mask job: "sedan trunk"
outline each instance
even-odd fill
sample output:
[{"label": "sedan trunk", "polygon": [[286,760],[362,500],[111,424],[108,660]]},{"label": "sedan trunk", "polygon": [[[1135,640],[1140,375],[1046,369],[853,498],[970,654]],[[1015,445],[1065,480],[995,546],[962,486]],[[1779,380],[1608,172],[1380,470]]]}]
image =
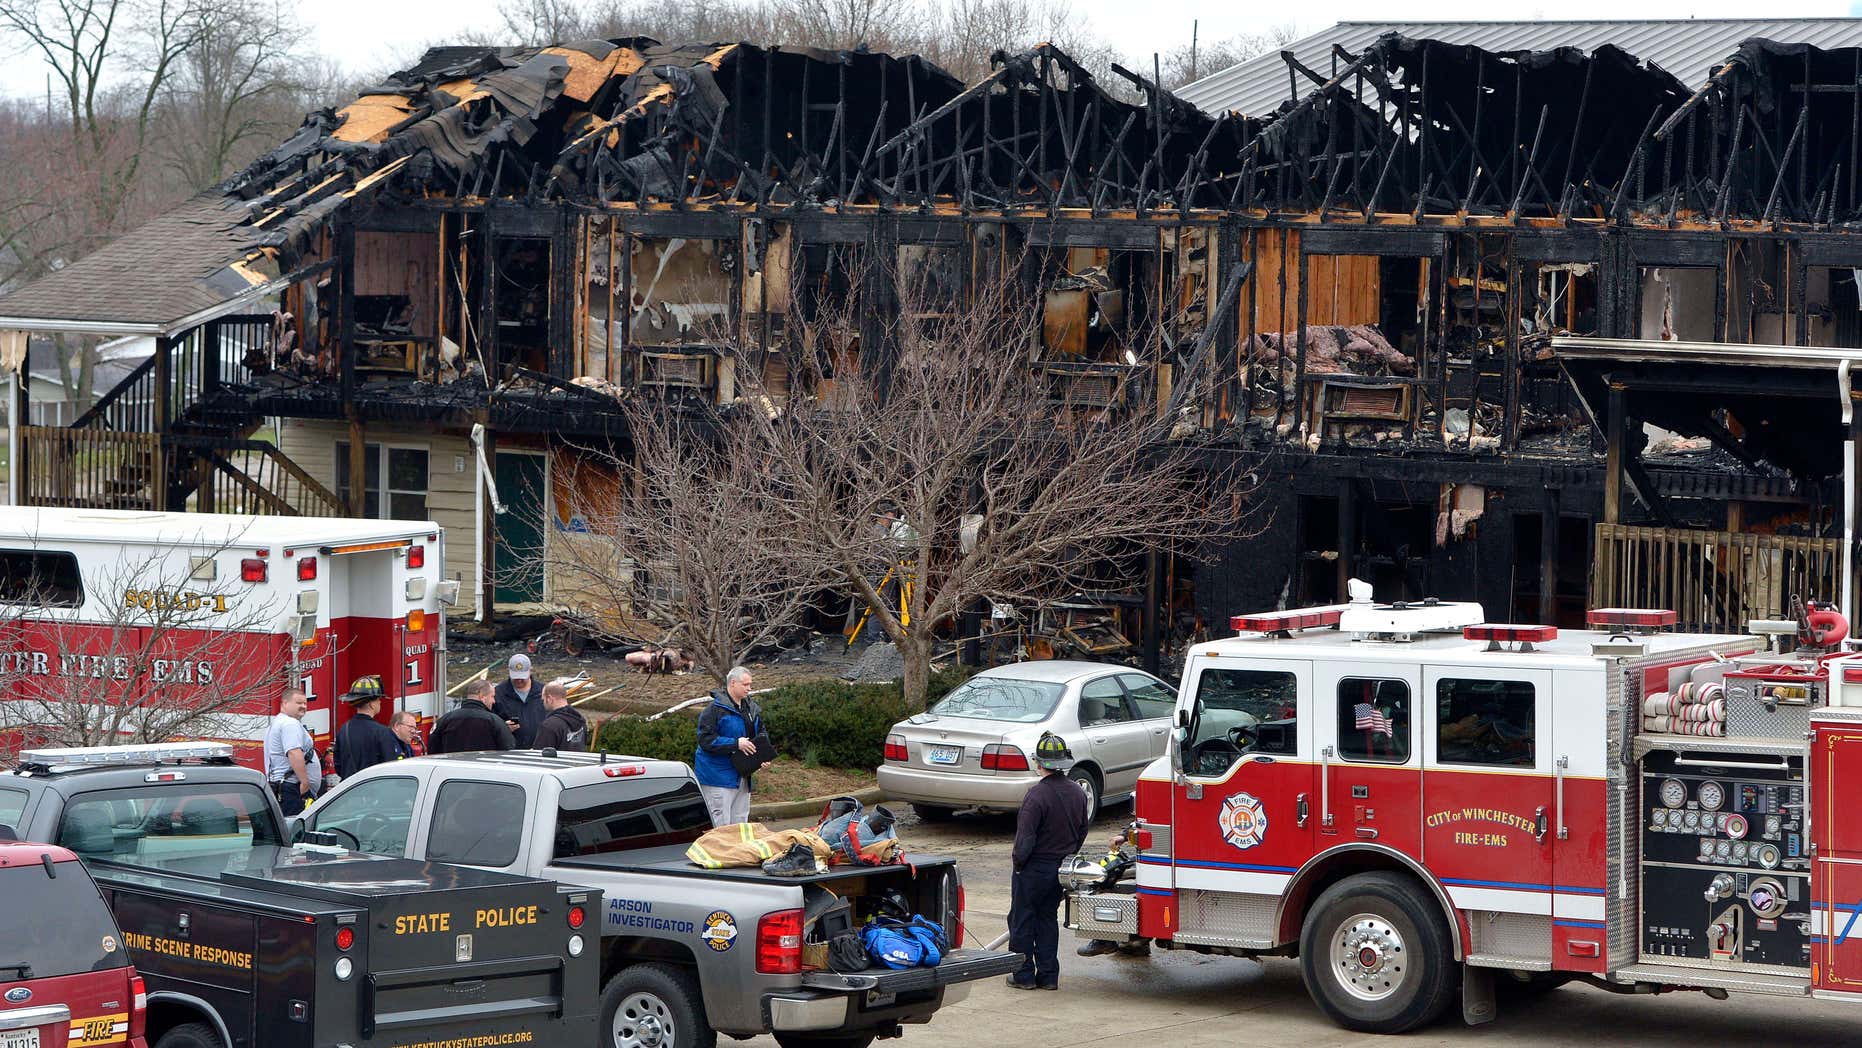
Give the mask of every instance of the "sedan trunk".
[{"label": "sedan trunk", "polygon": [[921,715],[906,723],[902,731],[907,746],[909,766],[925,770],[990,775],[995,773],[994,769],[984,769],[982,762],[984,749],[990,745],[1001,744],[1004,739],[1002,728],[991,722],[968,718]]}]

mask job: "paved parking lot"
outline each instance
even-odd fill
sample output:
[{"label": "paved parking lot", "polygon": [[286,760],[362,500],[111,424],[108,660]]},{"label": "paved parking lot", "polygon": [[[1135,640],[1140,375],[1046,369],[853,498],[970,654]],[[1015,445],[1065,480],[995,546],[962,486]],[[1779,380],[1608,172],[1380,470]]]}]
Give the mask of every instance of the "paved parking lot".
[{"label": "paved parking lot", "polygon": [[[1593,1046],[1635,1043],[1639,1048],[1784,1045],[1800,1048],[1862,1044],[1862,1005],[1736,995],[1720,1002],[1695,993],[1628,997],[1574,985],[1526,999],[1502,998],[1498,1022],[1481,1028],[1463,1027],[1458,1017],[1398,1041],[1343,1031],[1322,1017],[1300,983],[1297,961],[1277,958],[1262,962],[1159,951],[1148,959],[1075,956],[1070,934],[1063,931],[1061,990],[1056,993],[1014,991],[994,982],[979,985],[967,1001],[945,1010],[929,1026],[908,1028],[901,1046],[947,1044],[1034,1048],[1093,1045],[1108,1048],[1234,1048],[1238,1045],[1310,1048],[1359,1044],[1470,1045],[1505,1040],[1509,1045]],[[967,818],[929,827],[903,814],[899,830],[914,849],[954,856],[964,869],[971,943],[986,943],[1005,929],[1012,818]],[[1091,841],[1102,842],[1130,818],[1129,804],[1116,806],[1096,823]],[[773,1048],[773,1039],[758,1038],[757,1048]]]}]

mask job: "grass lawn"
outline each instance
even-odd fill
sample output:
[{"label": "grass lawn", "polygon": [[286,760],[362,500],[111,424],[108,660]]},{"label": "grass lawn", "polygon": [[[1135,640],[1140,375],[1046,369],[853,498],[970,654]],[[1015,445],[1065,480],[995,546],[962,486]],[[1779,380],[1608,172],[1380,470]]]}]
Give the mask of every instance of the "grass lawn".
[{"label": "grass lawn", "polygon": [[847,794],[872,787],[877,782],[873,771],[807,766],[796,760],[782,757],[757,773],[754,785],[754,801],[760,803],[801,800],[813,797]]}]

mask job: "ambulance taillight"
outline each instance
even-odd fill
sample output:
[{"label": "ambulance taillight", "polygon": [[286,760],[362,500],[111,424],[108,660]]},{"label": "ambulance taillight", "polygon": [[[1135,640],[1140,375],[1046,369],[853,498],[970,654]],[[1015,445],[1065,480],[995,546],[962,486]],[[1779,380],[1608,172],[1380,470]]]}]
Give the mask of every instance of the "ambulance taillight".
[{"label": "ambulance taillight", "polygon": [[425,546],[416,544],[409,547],[406,554],[406,567],[411,568],[424,568]]},{"label": "ambulance taillight", "polygon": [[314,581],[318,574],[318,562],[316,556],[299,558],[297,565],[297,577],[299,581]]},{"label": "ambulance taillight", "polygon": [[405,630],[409,633],[417,633],[425,631],[425,610],[417,609],[407,613],[405,620]]},{"label": "ambulance taillight", "polygon": [[266,560],[261,557],[254,557],[241,559],[241,580],[248,583],[265,583],[268,578],[268,565]]}]

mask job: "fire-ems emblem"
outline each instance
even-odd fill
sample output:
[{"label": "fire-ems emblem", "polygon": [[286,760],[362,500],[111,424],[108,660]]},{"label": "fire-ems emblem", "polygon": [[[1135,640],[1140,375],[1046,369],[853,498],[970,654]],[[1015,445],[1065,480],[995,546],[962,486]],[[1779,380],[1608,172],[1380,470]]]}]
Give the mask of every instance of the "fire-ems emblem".
[{"label": "fire-ems emblem", "polygon": [[738,931],[734,918],[728,911],[718,910],[710,912],[704,919],[704,930],[700,933],[700,937],[710,949],[716,952],[724,952],[729,950],[737,937]]},{"label": "fire-ems emblem", "polygon": [[1218,816],[1218,824],[1224,839],[1238,849],[1247,850],[1263,842],[1268,826],[1268,822],[1263,805],[1259,800],[1246,793],[1239,793],[1231,796],[1225,800]]}]

